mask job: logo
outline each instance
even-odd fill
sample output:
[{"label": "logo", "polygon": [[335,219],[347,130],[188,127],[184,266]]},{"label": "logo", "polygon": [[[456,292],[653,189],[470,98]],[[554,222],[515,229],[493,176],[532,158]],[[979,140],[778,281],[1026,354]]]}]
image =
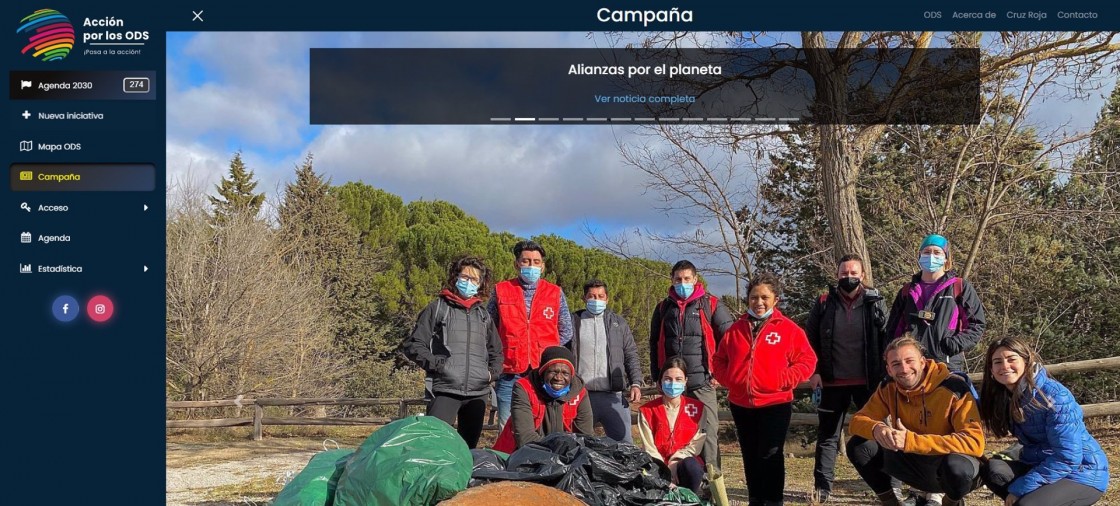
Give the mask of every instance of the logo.
[{"label": "logo", "polygon": [[686,404],[684,410],[687,416],[693,419],[695,419],[699,413],[698,408],[693,404]]},{"label": "logo", "polygon": [[552,307],[548,307],[543,310],[543,315],[546,319],[551,320],[552,320],[555,315],[555,311]]},{"label": "logo", "polygon": [[27,45],[23,47],[21,53],[26,54],[30,52],[32,56],[43,61],[58,61],[66,58],[74,47],[76,41],[74,28],[69,19],[57,10],[49,9],[40,9],[22,19],[16,33],[27,37]]},{"label": "logo", "polygon": [[765,341],[770,345],[774,345],[780,342],[781,337],[776,331],[772,331],[765,337]]},{"label": "logo", "polygon": [[104,295],[96,295],[87,302],[86,309],[89,318],[95,322],[100,323],[107,321],[112,317],[114,310],[114,305],[111,299]]},{"label": "logo", "polygon": [[52,312],[54,317],[61,322],[68,322],[73,320],[80,314],[80,306],[78,302],[74,297],[67,295],[62,295],[55,299],[52,304]]}]

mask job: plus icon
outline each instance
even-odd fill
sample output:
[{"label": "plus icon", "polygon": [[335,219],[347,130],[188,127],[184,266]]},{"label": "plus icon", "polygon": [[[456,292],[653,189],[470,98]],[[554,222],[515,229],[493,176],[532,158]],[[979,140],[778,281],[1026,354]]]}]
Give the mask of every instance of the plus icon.
[{"label": "plus icon", "polygon": [[26,120],[27,118],[28,120],[31,115],[29,111],[27,110],[26,110],[20,115]]},{"label": "plus icon", "polygon": [[781,341],[781,336],[776,332],[771,332],[765,337],[765,341],[769,344],[774,345]]}]

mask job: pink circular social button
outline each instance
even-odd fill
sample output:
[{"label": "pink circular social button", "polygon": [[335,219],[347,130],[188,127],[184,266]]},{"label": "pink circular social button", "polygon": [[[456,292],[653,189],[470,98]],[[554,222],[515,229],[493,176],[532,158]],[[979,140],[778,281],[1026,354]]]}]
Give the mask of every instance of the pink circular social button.
[{"label": "pink circular social button", "polygon": [[103,295],[97,295],[88,300],[86,313],[90,319],[96,322],[104,322],[110,319],[114,311],[114,306],[112,300]]}]

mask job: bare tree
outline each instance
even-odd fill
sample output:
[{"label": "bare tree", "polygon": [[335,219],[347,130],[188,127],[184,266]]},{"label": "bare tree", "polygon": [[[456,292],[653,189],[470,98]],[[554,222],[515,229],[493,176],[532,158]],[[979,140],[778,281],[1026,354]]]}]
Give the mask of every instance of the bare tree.
[{"label": "bare tree", "polygon": [[[772,130],[754,131],[744,126],[679,126],[660,124],[642,128],[641,132],[649,142],[641,144],[618,144],[625,162],[646,175],[646,189],[660,196],[662,211],[683,217],[692,230],[673,234],[650,232],[645,233],[653,242],[667,246],[684,255],[725,261],[726,268],[710,264],[703,269],[713,274],[731,276],[736,280],[736,300],[743,298],[741,281],[748,281],[753,272],[751,242],[768,240],[758,224],[766,209],[760,208],[759,183],[766,175],[768,163],[765,155],[775,142]],[[609,246],[608,240],[598,240],[598,246]],[[610,250],[615,251],[623,249],[616,244]]]},{"label": "bare tree", "polygon": [[[925,59],[929,48],[938,46],[975,47],[981,39],[976,33],[952,33],[945,37],[942,44],[934,44],[933,32],[870,32],[850,31],[830,40],[823,32],[802,32],[801,38],[802,57],[778,62],[773,65],[799,69],[810,76],[813,89],[813,107],[818,120],[816,138],[822,187],[821,196],[835,251],[854,252],[869,260],[863,216],[857,201],[857,190],[861,169],[883,139],[888,125],[883,122],[855,126],[842,119],[852,106],[848,78],[864,49],[907,48],[916,50],[900,69],[895,84],[882,91],[885,97],[877,102],[873,117],[889,118],[912,99],[957,83],[921,77],[929,71]],[[1115,64],[1115,51],[1120,48],[1116,32],[1015,32],[1001,34],[986,47],[978,71],[981,87],[1010,72],[1017,72],[1058,62],[1073,79],[1069,89],[1071,98],[1083,97],[1087,89],[1079,83],[1091,83],[1106,69]],[[644,40],[641,47],[676,47],[693,44],[703,47],[755,47],[788,48],[788,43],[769,41],[763,33],[747,34],[733,32],[715,37],[698,37],[677,33],[652,35]],[[725,143],[733,144],[741,140],[733,129],[729,129],[722,138]],[[874,284],[872,262],[865,261],[865,281]],[[1004,200],[999,191],[994,191],[988,203],[991,208]],[[669,146],[675,144],[672,129],[664,129]],[[740,78],[748,81],[760,76],[751,75]],[[770,75],[772,68],[759,75]]]},{"label": "bare tree", "polygon": [[343,368],[331,353],[330,319],[326,310],[321,285],[310,281],[310,277],[287,266],[282,259],[285,246],[265,223],[248,216],[232,218],[217,227],[207,217],[206,206],[193,198],[188,186],[182,195],[168,199],[179,204],[170,210],[167,226],[167,354],[169,396],[191,400],[242,395],[326,395],[334,392]]},{"label": "bare tree", "polygon": [[[967,278],[974,270],[983,242],[993,226],[1012,221],[1054,218],[1073,210],[1059,204],[1040,206],[1038,199],[1020,198],[1026,192],[1036,192],[1050,185],[1058,177],[1063,179],[1095,169],[1074,164],[1075,157],[1086,141],[1105,125],[1075,130],[1068,124],[1044,124],[1033,117],[1036,103],[1048,99],[1078,98],[1111,82],[1092,68],[1101,63],[1114,60],[1110,55],[1098,54],[1091,57],[1075,57],[1027,59],[1019,68],[988,72],[981,124],[944,127],[945,134],[940,136],[925,135],[930,127],[917,125],[890,127],[884,135],[888,139],[893,136],[905,137],[915,178],[911,194],[923,201],[922,215],[908,216],[913,222],[934,224],[929,232],[945,233],[950,229],[966,234],[959,244],[968,245],[961,274]],[[1019,35],[991,42],[988,51],[994,54],[1028,54],[1045,44],[1052,35],[1035,33]]]}]

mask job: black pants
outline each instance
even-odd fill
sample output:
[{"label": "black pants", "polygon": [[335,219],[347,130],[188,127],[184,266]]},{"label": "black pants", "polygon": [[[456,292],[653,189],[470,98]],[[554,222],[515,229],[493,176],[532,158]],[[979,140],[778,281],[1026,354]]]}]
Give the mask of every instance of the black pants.
[{"label": "black pants", "polygon": [[432,401],[429,405],[426,414],[440,419],[451,425],[455,425],[456,418],[458,419],[457,430],[460,435],[467,444],[469,448],[474,449],[477,445],[483,424],[486,405],[486,395],[474,396],[465,396],[436,392]]},{"label": "black pants", "polygon": [[689,489],[699,495],[705,472],[704,465],[695,457],[689,457],[682,460],[677,463],[676,472],[678,480],[678,485]]},{"label": "black pants", "polygon": [[980,465],[978,459],[969,455],[955,454],[933,456],[913,454],[883,449],[877,442],[854,436],[847,442],[846,448],[849,459],[865,482],[877,493],[889,492],[892,487],[891,480],[892,476],[919,490],[944,494],[951,499],[959,500],[979,486]]},{"label": "black pants", "polygon": [[783,449],[792,413],[792,403],[786,403],[758,408],[747,408],[731,403],[730,406],[736,428],[738,441],[743,458],[743,463],[750,505],[781,505],[784,497],[785,474]]},{"label": "black pants", "polygon": [[859,408],[866,404],[874,390],[866,385],[826,387],[822,389],[818,415],[819,422],[815,456],[814,479],[816,489],[822,489],[831,492],[835,466],[841,433],[849,406],[853,403]]},{"label": "black pants", "polygon": [[[1094,504],[1102,497],[1103,493],[1095,488],[1078,483],[1068,479],[1064,479],[1045,485],[1018,499],[1014,504],[1018,506],[1086,506]],[[1009,494],[1008,488],[1013,481],[1031,470],[1033,466],[1017,461],[1007,461],[992,459],[982,467],[981,478],[991,491],[1004,500]]]}]

